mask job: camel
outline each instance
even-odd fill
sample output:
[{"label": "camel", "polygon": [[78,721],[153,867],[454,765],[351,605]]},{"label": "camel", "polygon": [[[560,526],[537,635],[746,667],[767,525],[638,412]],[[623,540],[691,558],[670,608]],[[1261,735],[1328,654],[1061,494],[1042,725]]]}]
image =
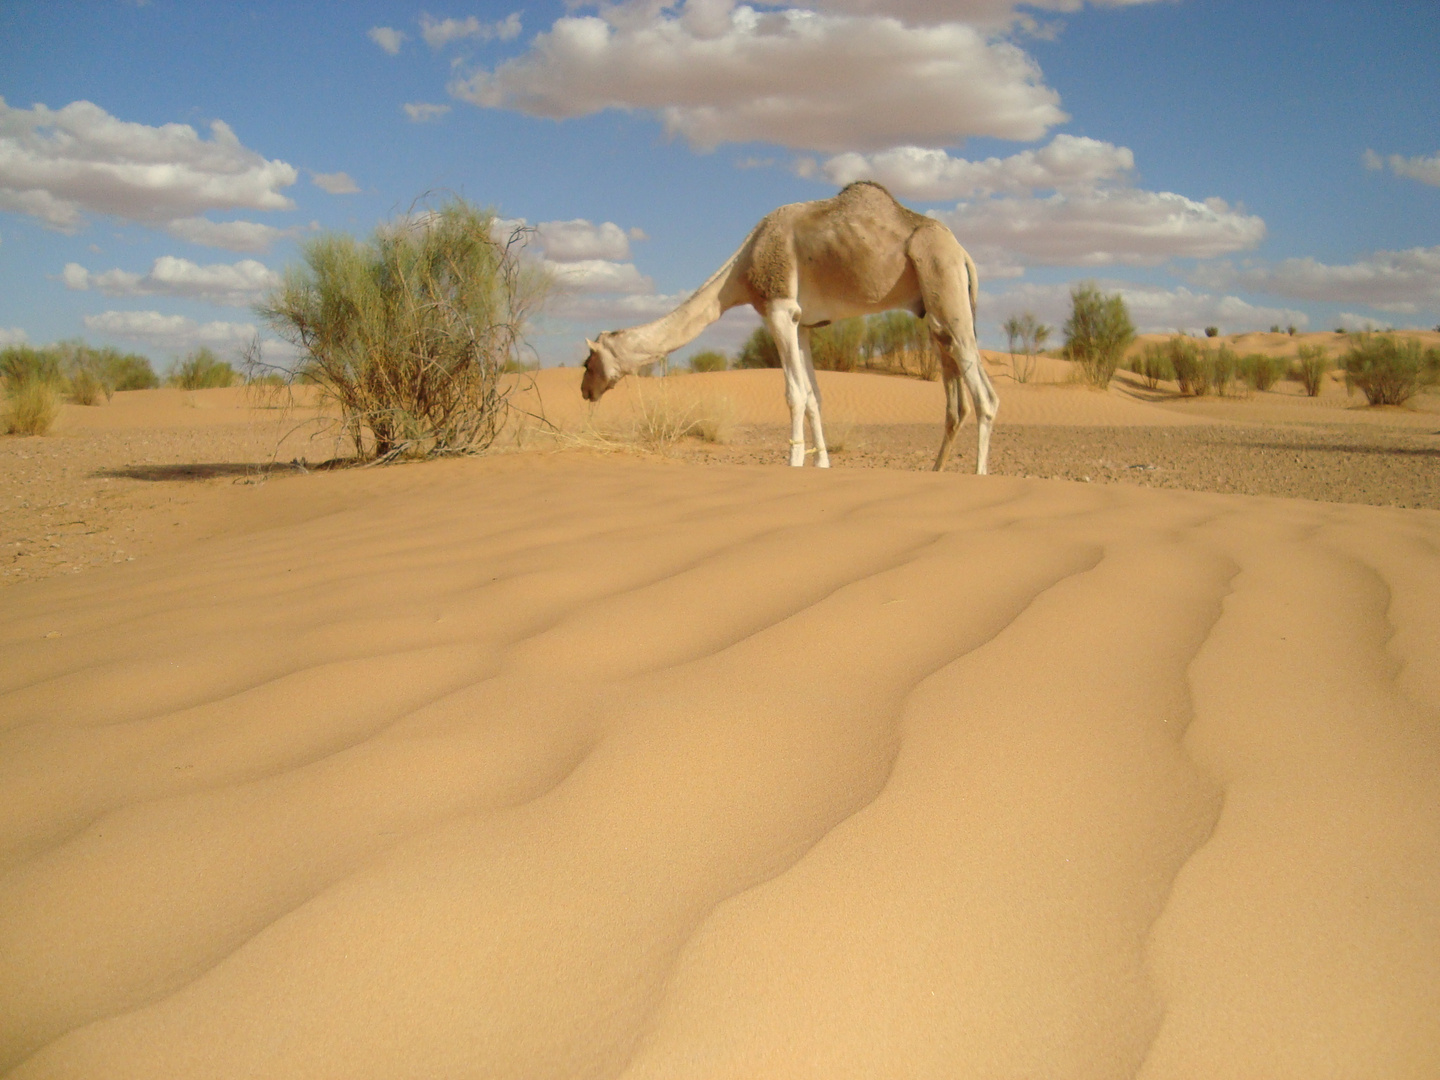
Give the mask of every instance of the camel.
[{"label": "camel", "polygon": [[977,282],[975,264],[945,225],[901,206],[881,184],[859,180],[829,199],[786,205],[765,216],[734,255],[693,294],[670,313],[648,324],[602,333],[589,346],[581,388],[585,400],[596,402],[623,377],[659,360],[689,342],[730,308],[748,303],[756,309],[775,342],[784,370],[786,399],[791,413],[790,466],[803,466],[807,454],[803,429],[808,415],[817,467],[830,466],[821,415],[821,398],[810,351],[810,331],[842,318],[901,308],[925,319],[941,358],[946,396],[945,430],[933,469],[943,470],[965,413],[962,378],[974,404],[978,423],[977,475],[987,474],[989,441],[999,399],[981,361],[974,328]]}]

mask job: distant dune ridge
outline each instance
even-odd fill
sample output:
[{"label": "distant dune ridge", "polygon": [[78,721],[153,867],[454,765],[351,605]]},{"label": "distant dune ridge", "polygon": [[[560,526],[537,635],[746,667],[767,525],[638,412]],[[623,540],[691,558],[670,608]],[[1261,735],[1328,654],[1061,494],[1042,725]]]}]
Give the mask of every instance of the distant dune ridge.
[{"label": "distant dune ridge", "polygon": [[[17,1078],[444,1077],[1436,1077],[1440,1064],[1440,513],[954,474],[716,466],[704,469],[616,457],[532,453],[219,489],[202,539],[124,566],[7,589],[0,622],[0,1072]],[[1111,395],[1049,392],[1109,408]]]}]

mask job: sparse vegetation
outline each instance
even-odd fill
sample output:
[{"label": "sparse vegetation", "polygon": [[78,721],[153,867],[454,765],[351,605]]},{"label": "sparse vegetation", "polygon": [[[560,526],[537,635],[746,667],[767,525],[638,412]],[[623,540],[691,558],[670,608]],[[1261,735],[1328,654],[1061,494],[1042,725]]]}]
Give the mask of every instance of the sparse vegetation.
[{"label": "sparse vegetation", "polygon": [[1218,327],[1212,325],[1205,327],[1204,333],[1207,338],[1213,338],[1217,337],[1219,332]]},{"label": "sparse vegetation", "polygon": [[229,363],[221,360],[208,348],[202,347],[190,353],[172,372],[167,381],[173,386],[186,390],[194,390],[229,387],[239,381],[239,375]]},{"label": "sparse vegetation", "polygon": [[737,356],[736,367],[745,369],[766,368],[779,368],[781,364],[778,351],[768,330],[764,326],[756,328],[743,344]]},{"label": "sparse vegetation", "polygon": [[33,380],[6,386],[7,407],[4,416],[4,428],[7,433],[21,435],[42,435],[48,432],[59,414],[60,397],[55,384],[41,380]]},{"label": "sparse vegetation", "polygon": [[1217,350],[1205,353],[1203,367],[1211,390],[1218,396],[1228,396],[1231,392],[1239,367],[1239,357],[1229,346],[1222,346]]},{"label": "sparse vegetation", "polygon": [[1417,339],[1399,339],[1387,333],[1375,335],[1362,335],[1352,338],[1350,349],[1342,359],[1347,389],[1360,388],[1371,405],[1401,405],[1414,395],[1422,383],[1440,372],[1440,350],[1424,350]]},{"label": "sparse vegetation", "polygon": [[1142,376],[1148,389],[1157,390],[1159,382],[1175,379],[1175,372],[1170,360],[1167,344],[1151,343],[1145,346],[1142,354],[1136,364],[1136,372]]},{"label": "sparse vegetation", "polygon": [[728,368],[728,359],[724,353],[716,350],[707,350],[695,354],[690,360],[690,367],[692,371],[697,373],[723,371]]},{"label": "sparse vegetation", "polygon": [[848,318],[812,330],[810,336],[812,360],[817,370],[828,370],[850,372],[864,365],[864,356],[862,350],[865,338],[865,320],[861,318]]},{"label": "sparse vegetation", "polygon": [[285,281],[257,310],[279,334],[302,350],[301,370],[341,412],[341,422],[358,458],[379,459],[481,452],[489,447],[503,428],[515,381],[503,379],[508,366],[521,357],[526,328],[547,295],[550,280],[537,263],[522,258],[524,233],[518,230],[505,242],[491,238],[496,215],[455,198],[435,211],[411,215],[401,224],[382,226],[365,243],[345,234],[323,234],[303,244],[304,265],[289,268]]},{"label": "sparse vegetation", "polygon": [[1107,387],[1127,347],[1134,338],[1135,330],[1121,294],[1103,295],[1094,284],[1087,282],[1076,286],[1071,292],[1072,312],[1064,327],[1066,337],[1065,356],[1079,364],[1085,380],[1093,386],[1102,389]]},{"label": "sparse vegetation", "polygon": [[1251,353],[1240,358],[1239,367],[1241,376],[1252,389],[1259,392],[1268,391],[1284,374],[1286,365],[1283,359],[1258,353]]},{"label": "sparse vegetation", "polygon": [[1316,345],[1303,345],[1299,347],[1295,371],[1296,376],[1303,386],[1308,396],[1315,397],[1320,394],[1325,377],[1331,365],[1323,347]]},{"label": "sparse vegetation", "polygon": [[1201,364],[1199,347],[1185,335],[1175,334],[1164,344],[1165,356],[1182,395],[1191,396],[1202,396],[1208,393],[1209,383]]},{"label": "sparse vegetation", "polygon": [[1286,333],[1290,336],[1294,337],[1297,333],[1297,327],[1293,324],[1289,324],[1286,329]]},{"label": "sparse vegetation", "polygon": [[637,390],[635,414],[628,432],[629,439],[653,451],[663,452],[682,439],[692,437],[716,444],[728,443],[733,436],[735,424],[735,406],[730,398],[723,396],[696,397],[674,389],[665,380],[654,390]]},{"label": "sparse vegetation", "polygon": [[[1051,328],[1040,323],[1031,311],[1027,310],[1017,317],[1013,315],[1005,322],[1003,327],[1007,335],[1012,363],[1012,374],[1017,383],[1027,383],[1034,373],[1036,354],[1043,349],[1051,334]],[[1019,341],[1023,360],[1017,354],[1015,346]]]},{"label": "sparse vegetation", "polygon": [[112,348],[94,348],[74,339],[42,348],[15,346],[0,350],[0,376],[10,403],[6,424],[31,434],[46,431],[57,416],[62,395],[79,405],[96,405],[110,398],[117,389],[148,388],[159,384],[147,359],[133,354],[123,354]]},{"label": "sparse vegetation", "polygon": [[1269,333],[1280,333],[1280,326],[1277,324],[1273,324],[1270,328]]},{"label": "sparse vegetation", "polygon": [[[814,328],[811,333],[811,356],[816,370],[853,371],[863,370],[917,376],[930,381],[939,377],[939,358],[934,348],[928,327],[923,321],[906,311],[891,311],[869,317],[840,320],[827,326]],[[767,329],[758,326],[741,348],[733,365],[738,368],[777,368],[781,366],[778,351]]]}]

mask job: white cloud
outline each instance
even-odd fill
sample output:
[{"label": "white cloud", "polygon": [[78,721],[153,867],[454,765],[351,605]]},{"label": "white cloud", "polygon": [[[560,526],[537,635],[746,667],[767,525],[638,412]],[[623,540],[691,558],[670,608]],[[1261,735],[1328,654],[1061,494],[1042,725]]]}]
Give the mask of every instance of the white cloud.
[{"label": "white cloud", "polygon": [[1394,251],[1378,251],[1351,264],[1329,265],[1310,258],[1291,258],[1278,263],[1237,268],[1227,262],[1197,269],[1191,280],[1209,287],[1240,287],[1301,300],[1361,303],[1382,310],[1403,313],[1440,309],[1440,246]]},{"label": "white cloud", "polygon": [[180,315],[164,315],[155,311],[112,311],[83,317],[86,328],[93,333],[139,342],[156,347],[182,351],[204,346],[216,349],[239,348],[250,342],[257,334],[257,326],[249,323],[218,322],[200,323]]},{"label": "white cloud", "polygon": [[224,121],[211,121],[209,140],[202,139],[190,125],[167,124],[156,127],[119,120],[88,101],[76,101],[56,111],[39,104],[28,110],[11,108],[0,97],[0,208],[28,214],[63,232],[77,232],[87,210],[147,224],[157,224],[215,209],[287,210],[295,204],[280,191],[297,180],[296,170],[283,161],[269,160],[243,146]]},{"label": "white cloud", "polygon": [[361,190],[355,181],[345,172],[327,173],[320,173],[312,171],[310,175],[313,183],[318,187],[330,194],[345,194],[356,193]]},{"label": "white cloud", "polygon": [[560,295],[551,307],[551,314],[556,317],[607,327],[615,327],[635,325],[656,319],[677,307],[691,293],[659,294],[652,292],[641,294],[604,295],[586,294]]},{"label": "white cloud", "polygon": [[419,123],[433,122],[437,121],[451,110],[451,106],[444,104],[420,103],[405,103],[402,108],[412,122]]},{"label": "white cloud", "polygon": [[23,344],[28,340],[28,336],[23,329],[16,327],[6,327],[0,326],[0,347],[16,346]]},{"label": "white cloud", "polygon": [[1362,157],[1367,169],[1379,170],[1388,165],[1393,173],[1434,186],[1440,186],[1440,153],[1430,157],[1405,157],[1396,153],[1383,158],[1372,150],[1367,149]]},{"label": "white cloud", "polygon": [[563,289],[580,292],[603,293],[650,294],[654,292],[654,283],[652,279],[640,273],[633,263],[622,263],[599,259],[590,259],[562,262],[545,259],[543,264]]},{"label": "white cloud", "polygon": [[483,22],[473,15],[462,20],[451,18],[440,20],[424,13],[420,17],[421,33],[427,44],[433,49],[438,50],[452,41],[473,37],[485,42],[494,39],[509,41],[521,34],[522,27],[519,12],[513,12],[504,19],[493,23]]},{"label": "white cloud", "polygon": [[540,222],[536,227],[539,240],[548,258],[558,262],[568,262],[597,259],[621,262],[630,259],[630,238],[643,239],[645,235],[638,229],[628,233],[612,221],[594,225],[586,219],[574,219],[567,221]]},{"label": "white cloud", "polygon": [[265,252],[276,240],[297,234],[298,228],[283,229],[248,221],[214,222],[204,218],[193,217],[174,220],[165,224],[164,230],[176,238],[202,246],[217,247],[239,252]]},{"label": "white cloud", "polygon": [[[1217,325],[1226,333],[1266,329],[1272,325],[1309,325],[1306,314],[1293,309],[1253,305],[1235,296],[1194,292],[1184,287],[1169,289],[1160,286],[1101,281],[1100,286],[1105,292],[1121,292],[1138,331],[1144,333],[1161,333],[1179,330],[1194,333],[1209,325]],[[980,302],[982,320],[997,325],[1010,315],[1030,311],[1054,327],[1056,345],[1064,338],[1060,330],[1071,311],[1070,295],[1072,284],[1022,284],[995,295],[982,291]]]},{"label": "white cloud", "polygon": [[953,210],[935,213],[978,258],[1012,256],[1031,263],[1086,266],[1158,264],[1175,257],[1211,258],[1256,246],[1267,234],[1263,220],[1230,207],[1224,200],[1213,198],[1198,202],[1174,193],[1119,188],[1056,194],[1046,197],[993,198],[958,204]]},{"label": "white cloud", "polygon": [[163,256],[155,260],[150,272],[143,275],[116,269],[94,274],[75,262],[66,264],[62,276],[67,288],[83,291],[93,288],[108,296],[163,295],[195,299],[228,306],[245,307],[255,302],[268,290],[281,284],[281,276],[255,260],[242,260],[233,264],[198,265],[188,260],[171,256]]},{"label": "white cloud", "polygon": [[691,0],[674,12],[656,1],[604,8],[601,17],[565,17],[534,38],[527,53],[450,84],[452,95],[482,106],[554,118],[585,116],[610,108],[654,110],[669,131],[706,150],[725,142],[764,141],[817,151],[876,150],[900,145],[945,146],[976,134],[1029,141],[1066,118],[1034,62],[1019,47],[958,21],[913,27],[885,14],[856,15],[802,10],[760,11],[723,0]]},{"label": "white cloud", "polygon": [[924,200],[959,199],[1045,190],[1092,189],[1102,183],[1123,178],[1134,169],[1134,158],[1130,149],[1084,137],[1059,134],[1045,147],[1024,151],[1008,157],[973,161],[952,157],[943,150],[904,146],[869,155],[850,152],[830,158],[821,168],[826,178],[838,186],[862,179],[878,180],[898,196]]},{"label": "white cloud", "polygon": [[377,26],[372,28],[368,31],[367,36],[386,52],[391,55],[397,55],[407,35],[402,32],[393,28]]}]

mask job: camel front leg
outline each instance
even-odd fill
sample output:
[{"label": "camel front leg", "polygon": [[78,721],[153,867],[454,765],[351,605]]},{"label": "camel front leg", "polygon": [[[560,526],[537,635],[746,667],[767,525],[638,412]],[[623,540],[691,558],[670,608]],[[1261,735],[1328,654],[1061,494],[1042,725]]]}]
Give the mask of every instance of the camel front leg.
[{"label": "camel front leg", "polygon": [[827,444],[824,435],[821,414],[821,397],[812,357],[810,339],[811,329],[801,325],[798,329],[798,341],[803,363],[807,395],[805,409],[808,416],[816,454],[816,466],[822,468],[830,467]]},{"label": "camel front leg", "polygon": [[792,300],[778,300],[770,303],[764,315],[764,321],[776,345],[785,379],[785,393],[791,416],[789,464],[793,467],[803,466],[805,457],[804,427],[809,390],[804,377],[802,357],[799,340],[799,304]]}]

